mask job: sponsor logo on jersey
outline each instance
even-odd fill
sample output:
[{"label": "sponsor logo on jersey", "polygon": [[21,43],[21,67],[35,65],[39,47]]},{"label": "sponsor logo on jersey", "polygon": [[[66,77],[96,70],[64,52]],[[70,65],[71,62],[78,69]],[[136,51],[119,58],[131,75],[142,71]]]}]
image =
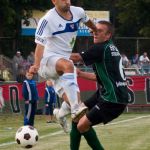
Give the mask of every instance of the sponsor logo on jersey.
[{"label": "sponsor logo on jersey", "polygon": [[60,28],[63,27],[60,23],[58,27]]},{"label": "sponsor logo on jersey", "polygon": [[116,82],[116,86],[118,87],[123,86],[127,86],[127,82],[122,82],[118,81],[120,82]]}]

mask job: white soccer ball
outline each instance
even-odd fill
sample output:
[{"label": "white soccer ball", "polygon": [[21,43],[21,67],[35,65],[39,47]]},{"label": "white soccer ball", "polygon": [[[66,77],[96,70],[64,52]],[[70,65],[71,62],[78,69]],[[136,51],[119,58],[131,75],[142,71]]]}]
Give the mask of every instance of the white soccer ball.
[{"label": "white soccer ball", "polygon": [[37,142],[39,137],[37,130],[32,126],[26,125],[28,126],[23,126],[18,129],[16,133],[15,139],[17,143],[21,145],[22,147],[29,148],[33,147]]}]

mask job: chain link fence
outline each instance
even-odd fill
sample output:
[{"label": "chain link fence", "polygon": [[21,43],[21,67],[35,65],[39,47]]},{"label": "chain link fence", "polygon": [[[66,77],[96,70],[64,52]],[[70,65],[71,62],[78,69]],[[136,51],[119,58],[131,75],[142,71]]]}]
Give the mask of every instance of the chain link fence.
[{"label": "chain link fence", "polygon": [[[130,59],[134,54],[135,56],[135,53],[139,53],[140,55],[144,53],[142,52],[147,52],[149,57],[150,57],[150,38],[134,37],[116,37],[112,40],[114,40],[114,42],[120,51],[121,53],[125,53]],[[74,50],[76,52],[85,51],[88,47],[92,45],[93,43],[92,37],[77,37],[77,38]]]},{"label": "chain link fence", "polygon": [[[26,57],[29,53],[35,49],[34,37],[21,36],[20,40],[16,40],[15,38],[7,37],[0,37],[0,54],[2,54],[11,58],[13,57],[17,50],[19,50],[21,51],[23,56]],[[115,36],[114,41],[116,45],[119,49],[121,53],[125,53],[129,58],[133,56],[134,54],[138,52],[140,54],[141,54],[146,51],[147,52],[149,57],[150,57],[150,37],[145,38],[143,37],[116,37]],[[89,36],[86,37],[78,36],[74,48],[74,52],[77,52],[84,51],[90,47],[93,43],[93,38]]]},{"label": "chain link fence", "polygon": [[[3,55],[9,57],[11,60],[15,54],[17,50],[21,51],[22,54],[25,59],[29,54],[31,50],[32,52],[35,48],[35,44],[33,35],[32,37],[26,36],[22,36],[19,40],[11,37],[0,37],[0,55]],[[148,36],[147,38],[141,37],[115,37],[114,40],[114,42],[120,51],[121,53],[125,53],[128,58],[131,59],[135,54],[136,53],[143,54],[143,52],[147,52],[149,59],[150,57],[150,39]],[[78,37],[77,37],[73,52],[77,52],[86,51],[93,43],[93,38],[90,36],[84,37],[80,36]],[[1,71],[1,67],[0,69]],[[87,68],[86,69],[87,71]]]}]

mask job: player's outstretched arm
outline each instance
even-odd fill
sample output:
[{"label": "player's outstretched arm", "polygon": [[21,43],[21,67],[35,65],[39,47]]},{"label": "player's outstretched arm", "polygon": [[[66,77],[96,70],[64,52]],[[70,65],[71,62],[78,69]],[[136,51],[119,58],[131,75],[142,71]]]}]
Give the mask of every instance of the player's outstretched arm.
[{"label": "player's outstretched arm", "polygon": [[78,53],[72,53],[70,57],[70,58],[74,63],[81,62],[83,61],[81,55]]},{"label": "player's outstretched arm", "polygon": [[97,79],[95,73],[86,72],[82,71],[79,69],[77,69],[77,73],[78,77],[80,77],[88,80],[97,81]]},{"label": "player's outstretched arm", "polygon": [[39,69],[41,60],[43,56],[44,48],[44,46],[40,44],[38,44],[36,45],[35,54],[35,60],[34,65],[30,67],[29,72],[32,73],[37,73],[38,69]]},{"label": "player's outstretched arm", "polygon": [[90,28],[93,32],[97,32],[97,28],[94,23],[90,20],[88,20],[85,24],[86,26]]}]

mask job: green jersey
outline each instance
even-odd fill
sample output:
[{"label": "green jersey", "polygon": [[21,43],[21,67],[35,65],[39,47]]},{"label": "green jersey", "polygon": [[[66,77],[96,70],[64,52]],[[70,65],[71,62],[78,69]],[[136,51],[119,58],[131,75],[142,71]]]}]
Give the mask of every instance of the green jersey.
[{"label": "green jersey", "polygon": [[83,60],[86,65],[93,65],[93,68],[97,77],[97,80],[98,82],[101,86],[101,97],[104,99],[102,100],[108,101],[114,103],[122,103],[127,104],[128,102],[128,91],[126,79],[122,64],[122,59],[120,54],[117,48],[113,43],[111,40],[110,40],[103,43],[96,44],[90,48],[85,52],[83,52],[82,51],[81,56]]}]

